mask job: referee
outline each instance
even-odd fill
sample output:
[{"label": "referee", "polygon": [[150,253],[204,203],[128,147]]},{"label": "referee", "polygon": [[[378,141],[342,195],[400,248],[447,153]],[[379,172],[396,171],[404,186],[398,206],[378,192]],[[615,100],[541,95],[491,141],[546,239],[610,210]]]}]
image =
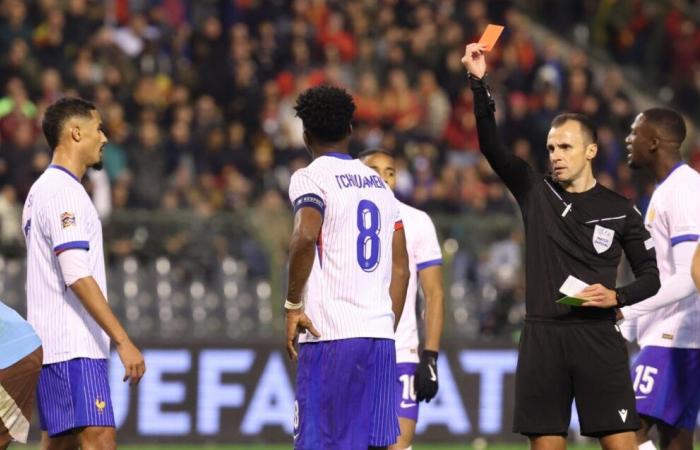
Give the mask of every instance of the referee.
[{"label": "referee", "polygon": [[[494,116],[495,107],[485,80],[486,68],[483,45],[469,44],[462,60],[468,71],[474,98],[474,107],[481,150],[494,170],[512,193],[520,206],[526,233],[526,318],[520,344],[516,381],[514,431],[528,436],[533,450],[565,450],[572,403],[576,399],[582,435],[598,438],[604,450],[637,450],[634,431],[640,427],[629,372],[625,341],[615,326],[614,308],[635,303],[655,294],[660,285],[652,242],[639,213],[628,200],[597,183],[593,176],[591,163],[597,152],[595,128],[587,117],[579,114],[563,114],[554,118],[547,138],[551,175],[538,174],[524,161],[510,153],[501,143]],[[582,306],[576,307],[555,303],[563,295],[560,290],[565,282],[574,278],[590,285],[575,295],[587,301]],[[637,280],[625,286],[615,289],[617,268],[624,251]]]}]

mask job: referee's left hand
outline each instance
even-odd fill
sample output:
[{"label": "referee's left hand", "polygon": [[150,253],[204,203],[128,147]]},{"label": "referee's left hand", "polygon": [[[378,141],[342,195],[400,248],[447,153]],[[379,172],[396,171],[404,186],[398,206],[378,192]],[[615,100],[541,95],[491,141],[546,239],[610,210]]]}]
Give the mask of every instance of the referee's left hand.
[{"label": "referee's left hand", "polygon": [[438,390],[437,361],[438,353],[430,350],[424,350],[417,368],[414,380],[414,387],[416,394],[416,400],[419,402],[424,400],[428,402],[434,398]]},{"label": "referee's left hand", "polygon": [[609,308],[616,307],[617,305],[616,291],[607,288],[599,283],[589,286],[575,296],[587,301],[580,306],[586,307]]},{"label": "referee's left hand", "polygon": [[296,361],[297,357],[297,352],[295,346],[295,341],[299,332],[306,330],[316,337],[320,337],[320,333],[315,328],[309,317],[302,310],[286,310],[286,333],[287,343],[286,347],[289,356],[292,361]]}]

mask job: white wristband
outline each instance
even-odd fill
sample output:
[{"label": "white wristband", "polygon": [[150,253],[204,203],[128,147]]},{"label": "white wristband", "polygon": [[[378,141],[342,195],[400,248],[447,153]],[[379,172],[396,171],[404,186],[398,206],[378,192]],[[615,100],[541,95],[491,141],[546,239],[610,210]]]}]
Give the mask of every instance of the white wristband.
[{"label": "white wristband", "polygon": [[285,300],[284,307],[285,309],[292,310],[298,310],[302,308],[303,306],[303,301],[300,301],[297,303],[290,302],[289,300]]}]

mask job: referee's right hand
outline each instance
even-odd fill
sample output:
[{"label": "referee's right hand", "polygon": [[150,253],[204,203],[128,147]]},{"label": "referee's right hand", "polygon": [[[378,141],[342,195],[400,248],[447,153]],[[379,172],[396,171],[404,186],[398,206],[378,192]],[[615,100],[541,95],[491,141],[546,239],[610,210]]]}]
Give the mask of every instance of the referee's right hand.
[{"label": "referee's right hand", "polygon": [[134,385],[138,383],[144,374],[146,370],[144,358],[138,348],[128,339],[117,345],[116,348],[125,369],[123,381],[130,380],[130,384]]},{"label": "referee's right hand", "polygon": [[464,55],[461,61],[469,73],[475,77],[481,79],[486,74],[486,65],[484,52],[486,47],[482,44],[476,43],[471,43],[466,46]]},{"label": "referee's right hand", "polygon": [[298,332],[306,330],[316,337],[320,337],[320,333],[315,328],[309,317],[302,310],[292,310],[286,309],[286,346],[288,355],[292,361],[296,361],[298,355],[295,346],[295,340],[298,334]]}]

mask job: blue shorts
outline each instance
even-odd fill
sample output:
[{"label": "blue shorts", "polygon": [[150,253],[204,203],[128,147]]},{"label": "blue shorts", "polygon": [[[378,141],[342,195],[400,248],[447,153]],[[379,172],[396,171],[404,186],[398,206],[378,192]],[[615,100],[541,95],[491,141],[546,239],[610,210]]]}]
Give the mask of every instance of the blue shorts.
[{"label": "blue shorts", "polygon": [[371,446],[383,447],[395,443],[400,433],[395,400],[396,358],[394,341],[389,339],[355,338],[340,340],[301,344],[297,371],[294,425],[294,448],[298,450],[348,450],[365,449]]},{"label": "blue shorts", "polygon": [[694,429],[700,408],[700,349],[686,349],[650,346],[642,348],[632,367],[631,371],[637,404],[637,408],[639,413],[662,421],[676,428]]},{"label": "blue shorts", "polygon": [[419,409],[419,404],[416,400],[416,396],[414,384],[415,375],[418,365],[417,363],[398,363],[397,368],[396,400],[398,415],[399,417],[417,421]]},{"label": "blue shorts", "polygon": [[108,380],[108,368],[106,359],[77,358],[67,361],[44,365],[41,371],[37,391],[37,403],[41,429],[47,431],[50,437],[54,437],[67,433],[74,429],[91,426],[108,427],[115,427],[115,424]]}]

